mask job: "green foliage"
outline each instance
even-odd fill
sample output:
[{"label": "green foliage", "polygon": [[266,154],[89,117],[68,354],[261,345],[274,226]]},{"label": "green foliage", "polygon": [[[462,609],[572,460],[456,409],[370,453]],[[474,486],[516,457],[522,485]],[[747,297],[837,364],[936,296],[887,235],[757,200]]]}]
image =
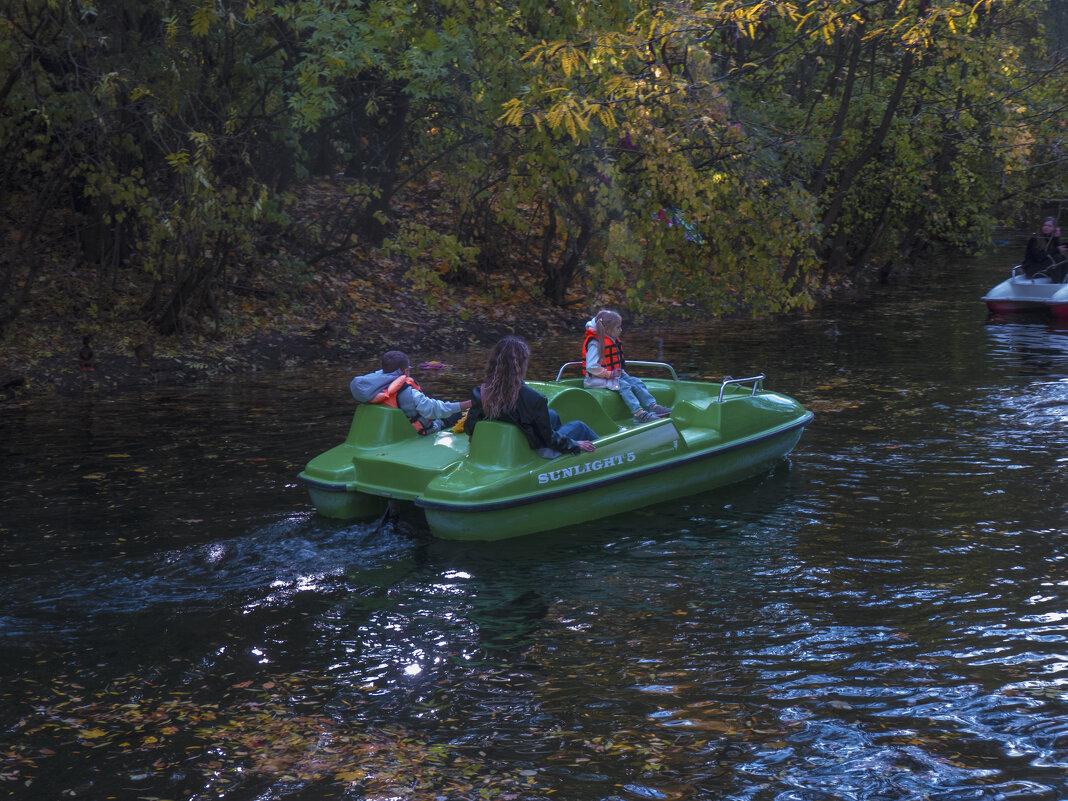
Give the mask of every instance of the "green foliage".
[{"label": "green foliage", "polygon": [[479,253],[477,247],[463,245],[455,235],[441,233],[413,220],[402,222],[398,231],[382,249],[385,258],[397,258],[409,265],[405,275],[415,291],[427,293],[432,308],[434,304],[434,292],[444,286],[443,277],[462,270],[473,262]]},{"label": "green foliage", "polygon": [[[568,39],[535,43],[525,55],[533,70],[530,89],[506,101],[501,121],[538,136],[544,128],[581,143],[611,137],[616,124],[635,154],[619,154],[628,178],[628,227],[647,244],[644,267],[657,270],[657,286],[690,287],[718,307],[735,305],[759,311],[807,304],[823,287],[896,262],[900,253],[933,242],[972,247],[989,236],[995,211],[1011,213],[1041,187],[1038,175],[1019,173],[1024,137],[1037,135],[1036,116],[1024,117],[1023,96],[1044,109],[1037,119],[1052,119],[1058,83],[1020,57],[1020,35],[1043,3],[872,3],[860,8],[842,4],[761,2],[680,7],[639,15],[622,27],[571,31]],[[680,247],[673,231],[654,231],[639,207],[641,197],[700,221],[703,247]],[[598,125],[602,108],[611,108],[612,123]],[[1064,177],[1064,153],[1049,174]]]},{"label": "green foliage", "polygon": [[[0,176],[9,220],[0,255],[0,333],[17,312],[40,267],[40,239],[58,214],[75,214],[80,261],[102,273],[100,302],[129,275],[154,279],[142,303],[145,315],[163,332],[184,330],[206,313],[216,320],[235,271],[252,272],[267,256],[312,264],[362,244],[385,244],[413,266],[408,278],[423,287],[534,262],[548,300],[565,305],[585,291],[625,291],[635,309],[693,298],[712,311],[773,311],[808,305],[830,287],[894,268],[903,253],[921,254],[934,245],[971,248],[987,239],[995,220],[1067,193],[1061,84],[1041,21],[1047,2],[913,0],[849,5],[821,0],[656,6],[566,0],[549,7],[526,0],[443,0],[434,4],[290,0],[72,5],[30,0],[0,16]],[[289,221],[294,183],[313,175],[343,176],[352,188],[349,202],[311,219]],[[404,216],[405,194],[436,181],[443,211],[435,231]],[[676,213],[690,228],[664,223]]]}]

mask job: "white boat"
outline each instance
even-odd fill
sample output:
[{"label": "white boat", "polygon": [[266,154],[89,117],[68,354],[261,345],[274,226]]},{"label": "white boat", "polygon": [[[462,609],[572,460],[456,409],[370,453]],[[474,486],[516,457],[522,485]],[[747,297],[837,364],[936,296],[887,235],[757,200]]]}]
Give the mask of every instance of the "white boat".
[{"label": "white boat", "polygon": [[999,314],[1040,310],[1048,310],[1058,319],[1068,319],[1068,283],[1054,283],[1047,275],[1039,274],[1029,277],[1025,275],[1020,265],[1015,265],[1012,270],[1010,277],[995,286],[982,298],[991,312]]}]

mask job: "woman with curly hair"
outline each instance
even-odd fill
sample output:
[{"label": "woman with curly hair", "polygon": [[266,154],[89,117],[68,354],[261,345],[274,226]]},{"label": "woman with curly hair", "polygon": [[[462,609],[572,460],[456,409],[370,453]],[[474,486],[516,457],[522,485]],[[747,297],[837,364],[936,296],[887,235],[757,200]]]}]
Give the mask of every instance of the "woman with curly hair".
[{"label": "woman with curly hair", "polygon": [[592,440],[596,439],[596,433],[584,422],[576,420],[562,425],[555,411],[548,409],[546,397],[527,386],[524,381],[529,362],[530,351],[524,340],[515,336],[506,336],[497,343],[488,358],[483,383],[472,390],[472,404],[464,425],[465,430],[470,436],[481,419],[517,424],[525,435],[531,447],[544,457],[551,458],[562,452],[575,453],[582,451],[591,452],[595,449]]}]

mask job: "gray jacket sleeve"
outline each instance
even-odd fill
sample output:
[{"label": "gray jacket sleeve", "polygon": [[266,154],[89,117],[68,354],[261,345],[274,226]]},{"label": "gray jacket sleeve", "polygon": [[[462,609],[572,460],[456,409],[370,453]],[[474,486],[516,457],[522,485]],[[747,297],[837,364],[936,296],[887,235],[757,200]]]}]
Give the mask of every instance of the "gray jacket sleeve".
[{"label": "gray jacket sleeve", "polygon": [[433,420],[442,419],[460,411],[460,402],[448,402],[435,399],[429,397],[413,387],[408,386],[398,393],[397,398],[398,407],[410,418],[419,417]]}]

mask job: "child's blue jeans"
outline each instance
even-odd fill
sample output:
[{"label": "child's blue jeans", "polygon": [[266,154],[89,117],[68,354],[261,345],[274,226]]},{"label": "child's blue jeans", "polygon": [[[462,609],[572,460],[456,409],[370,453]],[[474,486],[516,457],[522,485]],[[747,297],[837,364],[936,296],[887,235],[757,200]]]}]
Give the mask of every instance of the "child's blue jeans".
[{"label": "child's blue jeans", "polygon": [[619,379],[619,392],[624,402],[633,414],[652,407],[656,402],[654,398],[641,380],[623,372]]}]

